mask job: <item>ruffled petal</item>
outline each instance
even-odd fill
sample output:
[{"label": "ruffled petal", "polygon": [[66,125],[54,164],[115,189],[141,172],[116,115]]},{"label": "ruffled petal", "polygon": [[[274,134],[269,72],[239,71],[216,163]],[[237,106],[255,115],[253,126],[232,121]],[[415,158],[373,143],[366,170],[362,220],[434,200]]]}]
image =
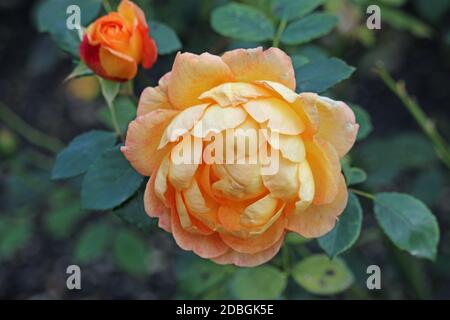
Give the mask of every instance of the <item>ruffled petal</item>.
[{"label": "ruffled petal", "polygon": [[171,105],[167,95],[167,84],[166,84],[170,77],[170,72],[164,75],[159,81],[159,85],[155,87],[147,87],[141,94],[137,110],[137,116],[141,116],[158,109],[173,109],[173,106]]},{"label": "ruffled petal", "polygon": [[320,127],[317,135],[318,137],[331,143],[338,153],[339,157],[343,157],[351,148],[355,142],[359,127],[359,126],[355,121],[355,116],[352,110],[346,104],[341,101],[335,101],[331,99],[323,97],[319,97],[317,101],[317,106],[320,118]]},{"label": "ruffled petal", "polygon": [[182,109],[202,103],[198,98],[202,93],[223,83],[234,81],[234,76],[229,67],[222,61],[220,57],[206,53],[199,55],[188,53],[178,54],[176,57],[174,63],[168,91],[171,103],[177,108]]},{"label": "ruffled petal", "polygon": [[247,102],[251,99],[259,98],[264,97],[270,97],[270,92],[259,86],[253,84],[241,82],[231,82],[222,84],[202,94],[198,99],[204,100],[208,100],[216,103],[223,107],[230,106],[236,106],[243,103]]},{"label": "ruffled petal", "polygon": [[226,52],[222,57],[223,61],[229,66],[236,77],[236,81],[248,82],[252,82],[256,80],[268,80],[278,82],[293,90],[296,88],[296,84],[294,70],[290,57],[280,49],[276,48],[270,48],[264,51],[262,47],[259,47],[254,49],[238,49]]},{"label": "ruffled petal", "polygon": [[335,225],[338,217],[346,207],[348,194],[343,176],[341,175],[339,180],[338,191],[336,196],[332,202],[324,205],[312,205],[303,211],[297,212],[293,211],[287,215],[288,219],[287,229],[295,232],[304,237],[311,238],[319,237],[330,231]]},{"label": "ruffled petal", "polygon": [[158,146],[165,128],[175,116],[179,112],[172,110],[163,109],[153,111],[143,116],[138,117],[129,124],[125,145],[121,149],[125,156],[135,169],[141,174],[148,177],[158,165],[167,152],[166,148],[158,150]]},{"label": "ruffled petal", "polygon": [[155,218],[159,218],[159,227],[168,232],[171,232],[171,222],[170,217],[171,213],[169,208],[165,206],[161,200],[157,198],[154,187],[155,188],[156,172],[154,172],[148,182],[146,188],[144,195],[144,205],[146,213],[151,217]]}]

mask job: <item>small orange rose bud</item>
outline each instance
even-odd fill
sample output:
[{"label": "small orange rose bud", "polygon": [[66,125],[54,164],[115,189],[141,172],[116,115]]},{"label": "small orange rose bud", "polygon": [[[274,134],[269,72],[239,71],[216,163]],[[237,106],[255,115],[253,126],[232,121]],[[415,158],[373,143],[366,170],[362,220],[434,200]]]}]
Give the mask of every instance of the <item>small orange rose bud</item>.
[{"label": "small orange rose bud", "polygon": [[149,68],[157,61],[157,48],[155,43],[149,34],[149,28],[142,10],[130,0],[122,0],[118,8],[118,12],[112,12],[98,19],[90,25],[87,29],[80,47],[80,54],[81,58],[95,73],[104,78],[115,81],[125,81],[133,79],[136,75],[139,63],[145,68]]}]

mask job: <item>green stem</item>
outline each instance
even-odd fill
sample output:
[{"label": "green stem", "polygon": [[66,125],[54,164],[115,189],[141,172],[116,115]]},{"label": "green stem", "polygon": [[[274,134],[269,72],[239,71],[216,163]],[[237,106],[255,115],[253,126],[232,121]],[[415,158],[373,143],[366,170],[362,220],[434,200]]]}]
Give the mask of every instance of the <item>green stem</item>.
[{"label": "green stem", "polygon": [[363,191],[351,188],[349,188],[349,192],[350,191],[358,195],[362,196],[371,200],[374,200],[374,195]]},{"label": "green stem", "polygon": [[120,128],[117,118],[117,116],[113,102],[106,102],[108,103],[108,107],[111,115],[111,118],[114,129],[116,136],[120,138],[123,142],[123,139]]},{"label": "green stem", "polygon": [[283,268],[286,273],[290,273],[290,258],[289,249],[287,244],[284,244],[282,247],[282,260]]},{"label": "green stem", "polygon": [[273,41],[272,46],[278,48],[281,36],[285,29],[287,25],[287,19],[283,19],[281,20],[274,38]]},{"label": "green stem", "polygon": [[450,168],[450,148],[449,146],[438,132],[434,123],[430,120],[422,109],[414,99],[409,96],[405,88],[404,82],[396,82],[384,68],[378,67],[375,71],[390,90],[399,98],[421,128],[434,145],[436,154],[447,167]]},{"label": "green stem", "polygon": [[109,0],[104,0],[102,1],[103,5],[103,6],[108,13],[113,11],[112,7],[109,2]]},{"label": "green stem", "polygon": [[15,131],[24,138],[30,143],[34,145],[45,149],[53,153],[56,153],[64,147],[64,145],[61,141],[42,132],[32,127],[11,110],[7,106],[0,102],[0,119],[8,125],[11,129]]}]

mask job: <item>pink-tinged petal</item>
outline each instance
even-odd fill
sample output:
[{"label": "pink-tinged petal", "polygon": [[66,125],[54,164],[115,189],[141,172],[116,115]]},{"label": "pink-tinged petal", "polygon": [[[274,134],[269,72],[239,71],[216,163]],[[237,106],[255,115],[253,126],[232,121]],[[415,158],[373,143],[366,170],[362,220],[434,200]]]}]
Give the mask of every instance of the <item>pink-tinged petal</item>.
[{"label": "pink-tinged petal", "polygon": [[284,52],[277,48],[270,48],[264,51],[262,47],[259,47],[254,49],[238,49],[226,52],[222,57],[223,61],[229,66],[236,77],[236,81],[247,82],[252,82],[258,80],[268,80],[280,83],[295,91],[296,85],[294,70],[290,57]]},{"label": "pink-tinged petal", "polygon": [[173,107],[170,103],[167,93],[167,82],[170,77],[170,71],[160,79],[158,86],[154,87],[147,87],[142,93],[139,102],[137,110],[137,116],[141,116],[158,109],[173,109]]},{"label": "pink-tinged petal", "polygon": [[359,126],[355,121],[355,116],[352,110],[343,101],[335,101],[331,99],[319,96],[317,102],[317,106],[320,118],[320,126],[317,135],[318,137],[331,143],[338,153],[339,157],[342,157],[350,150],[354,143],[358,132]]},{"label": "pink-tinged petal", "polygon": [[284,236],[282,236],[274,245],[267,249],[263,251],[253,254],[246,254],[237,252],[233,250],[230,250],[225,254],[219,257],[213,259],[213,261],[219,264],[233,264],[240,267],[254,267],[262,264],[272,259],[278,252],[283,242]]},{"label": "pink-tinged petal", "polygon": [[333,201],[330,203],[322,205],[311,205],[305,210],[296,212],[294,208],[291,212],[287,214],[288,220],[287,229],[295,232],[306,238],[313,238],[322,236],[331,230],[335,225],[338,217],[346,207],[348,194],[344,178],[341,174],[339,181],[339,185],[337,194]]},{"label": "pink-tinged petal", "polygon": [[148,177],[159,164],[164,156],[167,152],[166,148],[157,150],[159,143],[165,128],[176,115],[178,112],[174,110],[160,109],[151,112],[143,116],[137,118],[129,124],[125,145],[121,149],[122,152],[135,169],[141,174]]},{"label": "pink-tinged petal", "polygon": [[184,250],[188,251],[192,251],[201,257],[207,259],[215,258],[220,256],[226,253],[229,249],[220,238],[217,233],[210,235],[204,235],[191,233],[185,230],[181,226],[180,221],[177,213],[173,211],[171,215],[172,227],[172,232],[175,240],[178,245]]},{"label": "pink-tinged petal", "polygon": [[156,171],[151,176],[150,180],[148,181],[144,195],[144,205],[146,213],[151,217],[159,219],[159,227],[170,233],[171,231],[171,220],[170,215],[171,217],[170,209],[166,207],[160,199],[156,195],[154,187],[155,187]]},{"label": "pink-tinged petal", "polygon": [[168,91],[171,103],[177,108],[182,109],[202,103],[198,98],[201,94],[223,83],[234,81],[234,76],[229,67],[222,61],[220,57],[206,53],[199,55],[188,53],[178,54],[176,57],[174,63]]}]

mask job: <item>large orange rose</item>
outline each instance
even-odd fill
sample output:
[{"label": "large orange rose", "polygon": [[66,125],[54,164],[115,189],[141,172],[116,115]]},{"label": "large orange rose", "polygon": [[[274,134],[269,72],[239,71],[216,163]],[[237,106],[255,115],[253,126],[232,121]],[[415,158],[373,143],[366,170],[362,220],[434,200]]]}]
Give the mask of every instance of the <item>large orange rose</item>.
[{"label": "large orange rose", "polygon": [[[278,252],[287,231],[293,231],[305,237],[319,237],[333,228],[347,201],[347,192],[339,161],[353,145],[358,129],[353,112],[346,104],[310,93],[296,94],[294,72],[291,60],[284,52],[276,48],[265,50],[258,48],[249,50],[239,49],[225,53],[222,57],[206,53],[199,55],[185,53],[177,55],[172,70],[161,79],[158,87],[146,89],[142,94],[138,108],[138,116],[129,126],[123,153],[137,171],[151,177],[147,185],[144,202],[147,213],[152,217],[158,217],[160,227],[171,233],[180,247],[221,264],[234,264],[240,266],[254,266],[266,262]],[[233,149],[229,144],[241,135],[239,129],[254,131],[266,130],[265,138],[258,141],[256,149],[246,148],[243,157],[247,160],[256,150],[279,155],[278,170],[269,174],[262,174],[264,164],[261,157],[254,163],[208,163],[205,159],[211,155],[209,147],[215,140],[210,138],[222,133],[231,138],[223,146],[223,150]],[[187,145],[195,161],[184,163],[173,161],[181,149],[186,147],[186,141],[196,142]],[[278,135],[277,142],[272,136]]]},{"label": "large orange rose", "polygon": [[133,79],[137,72],[138,65],[142,63],[143,68],[149,68],[156,62],[157,56],[157,48],[154,41],[149,34],[149,29],[143,12],[139,7],[129,0],[122,0],[118,8],[118,12],[112,12],[98,19],[88,27],[80,47],[80,55],[82,60],[96,73],[101,77],[115,81],[125,81]]}]

